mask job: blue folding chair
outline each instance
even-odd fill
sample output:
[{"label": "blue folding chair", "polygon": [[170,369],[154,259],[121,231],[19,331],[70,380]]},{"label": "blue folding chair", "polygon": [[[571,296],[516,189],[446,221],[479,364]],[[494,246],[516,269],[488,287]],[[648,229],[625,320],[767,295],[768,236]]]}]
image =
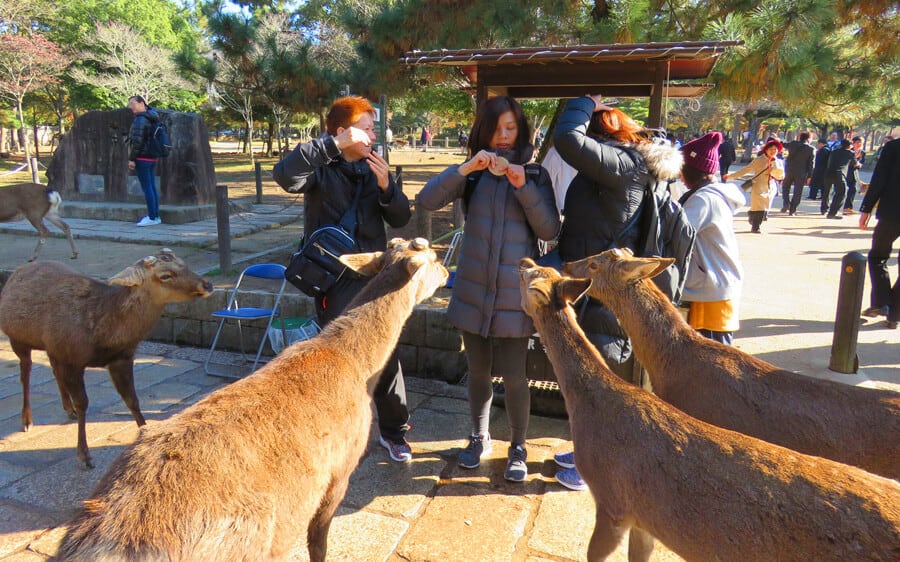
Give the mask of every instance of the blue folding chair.
[{"label": "blue folding chair", "polygon": [[[244,348],[243,322],[267,320],[267,324],[261,335],[256,355],[248,374],[253,372],[258,364],[265,344],[268,339],[267,335],[275,317],[279,316],[278,308],[286,282],[284,274],[286,268],[281,264],[267,263],[249,266],[244,269],[238,278],[228,300],[227,308],[214,311],[211,316],[220,319],[218,327],[212,342],[210,350],[204,365],[205,373],[230,378],[241,378],[241,375],[236,375],[233,370],[229,371],[215,368],[216,364],[224,367],[224,363],[212,363],[211,360],[224,327],[228,321],[235,321],[238,329],[241,353],[245,364],[249,361]],[[242,283],[248,277],[281,282],[273,304],[272,308],[240,307],[238,300],[238,294]]]}]

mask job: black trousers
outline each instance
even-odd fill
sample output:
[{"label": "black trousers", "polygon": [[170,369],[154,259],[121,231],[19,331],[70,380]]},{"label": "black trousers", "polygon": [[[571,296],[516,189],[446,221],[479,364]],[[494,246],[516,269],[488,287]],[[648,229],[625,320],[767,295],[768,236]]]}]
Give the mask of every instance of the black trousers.
[{"label": "black trousers", "polygon": [[[900,236],[900,219],[886,219],[879,219],[874,229],[871,248],[868,254],[868,263],[871,286],[870,304],[874,307],[890,306],[890,311],[887,317],[889,321],[900,321],[900,274],[891,287],[887,265],[894,243]],[[900,257],[900,250],[897,255]]]},{"label": "black trousers", "polygon": [[847,178],[847,192],[843,207],[846,211],[848,209],[853,210],[853,201],[855,197],[857,190],[857,183],[855,178],[855,174],[850,174]]},{"label": "black trousers", "polygon": [[[830,216],[836,215],[842,209],[847,189],[847,181],[845,176],[840,173],[835,173],[827,176],[820,209],[823,214],[827,211]],[[828,201],[831,194],[833,189],[833,196],[830,207]]]},{"label": "black trousers", "polygon": [[[788,208],[791,213],[796,211],[802,199],[803,191],[807,177],[805,174],[787,174],[782,184],[782,209]],[[792,195],[791,190],[792,185],[794,190]]]},{"label": "black trousers", "polygon": [[[379,428],[382,436],[393,441],[401,441],[409,428],[409,414],[403,376],[396,348],[382,372],[376,385],[373,399],[377,412]],[[316,299],[315,303],[318,322],[321,328],[329,322],[343,313],[354,296],[360,292],[367,280],[345,278],[338,282],[326,295],[323,299]]]},{"label": "black trousers", "polygon": [[760,227],[764,219],[765,219],[766,211],[748,211],[748,218],[751,225],[751,231],[756,232],[760,230]]}]

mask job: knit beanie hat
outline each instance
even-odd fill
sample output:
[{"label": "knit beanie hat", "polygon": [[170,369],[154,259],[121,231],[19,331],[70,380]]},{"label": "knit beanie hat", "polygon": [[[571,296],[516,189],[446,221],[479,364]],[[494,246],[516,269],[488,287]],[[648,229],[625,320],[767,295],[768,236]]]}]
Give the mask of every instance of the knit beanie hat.
[{"label": "knit beanie hat", "polygon": [[708,174],[715,174],[719,169],[719,159],[718,148],[722,141],[722,134],[718,132],[712,132],[704,135],[685,144],[680,150],[683,152],[685,164]]}]

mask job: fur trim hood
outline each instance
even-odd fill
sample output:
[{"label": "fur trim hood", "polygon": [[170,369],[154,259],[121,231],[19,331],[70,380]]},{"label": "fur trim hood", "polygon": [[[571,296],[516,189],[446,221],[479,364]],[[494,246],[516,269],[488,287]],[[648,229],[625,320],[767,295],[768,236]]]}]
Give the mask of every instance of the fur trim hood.
[{"label": "fur trim hood", "polygon": [[650,174],[660,181],[674,181],[680,177],[683,161],[683,156],[682,152],[665,141],[660,142],[654,141],[630,145],[626,145],[634,148],[643,158]]}]

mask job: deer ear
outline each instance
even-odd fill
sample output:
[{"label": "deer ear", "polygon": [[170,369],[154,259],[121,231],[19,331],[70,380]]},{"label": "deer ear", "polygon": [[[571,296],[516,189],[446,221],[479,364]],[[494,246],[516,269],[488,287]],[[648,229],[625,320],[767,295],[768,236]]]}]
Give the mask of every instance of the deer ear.
[{"label": "deer ear", "polygon": [[360,275],[367,277],[371,277],[380,272],[384,265],[382,258],[383,252],[373,252],[369,253],[347,254],[340,256],[339,261]]},{"label": "deer ear", "polygon": [[632,258],[622,263],[625,270],[625,281],[636,281],[642,279],[651,278],[657,275],[663,271],[673,263],[675,262],[675,258],[651,257],[647,258]]},{"label": "deer ear", "polygon": [[141,260],[137,264],[130,266],[109,279],[109,284],[130,287],[143,285],[144,275],[142,267],[145,260]]},{"label": "deer ear", "polygon": [[590,279],[564,278],[557,283],[555,291],[556,297],[562,305],[570,304],[575,302],[579,299],[587,292],[591,285],[592,281]]}]

